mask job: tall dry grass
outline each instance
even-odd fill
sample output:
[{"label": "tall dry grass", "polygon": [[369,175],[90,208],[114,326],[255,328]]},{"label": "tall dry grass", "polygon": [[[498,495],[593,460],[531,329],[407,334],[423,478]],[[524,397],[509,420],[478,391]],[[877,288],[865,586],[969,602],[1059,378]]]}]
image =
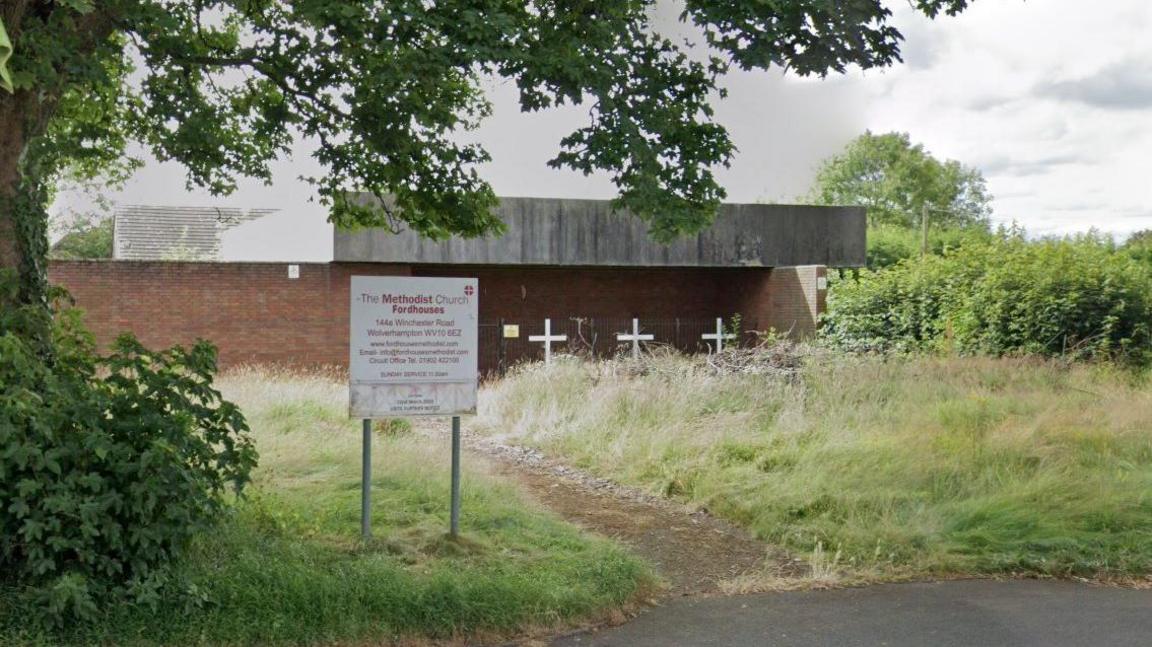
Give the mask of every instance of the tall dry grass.
[{"label": "tall dry grass", "polygon": [[799,551],[840,553],[845,569],[885,576],[970,573],[1021,573],[1115,577],[1143,576],[1152,569],[1152,392],[1143,377],[1106,365],[1073,365],[1030,359],[897,357],[879,358],[815,355],[793,376],[716,373],[698,358],[656,357],[640,368],[623,361],[526,366],[482,392],[480,426],[488,434],[539,447],[600,474],[700,505],[753,530],[761,537]]}]

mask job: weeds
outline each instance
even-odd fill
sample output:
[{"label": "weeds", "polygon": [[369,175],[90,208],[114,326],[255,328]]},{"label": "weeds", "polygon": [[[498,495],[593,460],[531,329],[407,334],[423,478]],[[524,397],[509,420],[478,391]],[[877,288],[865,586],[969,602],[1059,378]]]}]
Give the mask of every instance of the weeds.
[{"label": "weeds", "polygon": [[825,549],[822,541],[817,541],[809,557],[808,562],[810,570],[810,577],[814,582],[831,583],[838,581],[840,564],[842,557],[842,551],[836,550],[830,557]]},{"label": "weeds", "polygon": [[1140,576],[1152,570],[1152,395],[1142,376],[1106,365],[1023,359],[840,356],[817,353],[784,378],[777,372],[726,372],[704,364],[706,359],[657,355],[642,370],[621,362],[558,362],[551,367],[527,366],[482,392],[480,426],[483,432],[544,449],[598,474],[703,506],[798,554],[827,556],[845,576],[894,577],[965,574],[1028,574],[1114,578]]}]

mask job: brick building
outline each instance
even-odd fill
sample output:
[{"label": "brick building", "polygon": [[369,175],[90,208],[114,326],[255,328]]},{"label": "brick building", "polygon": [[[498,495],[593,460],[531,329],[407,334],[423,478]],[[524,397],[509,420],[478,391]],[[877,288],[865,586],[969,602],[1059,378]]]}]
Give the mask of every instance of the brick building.
[{"label": "brick building", "polygon": [[[132,331],[147,345],[157,347],[207,338],[218,345],[223,365],[251,362],[302,365],[346,365],[348,358],[349,283],[351,275],[466,276],[480,279],[481,370],[537,356],[541,345],[528,343],[527,336],[541,333],[545,317],[552,320],[553,331],[569,334],[570,346],[605,353],[616,349],[615,333],[629,329],[633,317],[660,342],[689,350],[703,348],[700,334],[715,326],[715,318],[739,316],[743,332],[772,329],[800,336],[813,332],[824,305],[825,267],[861,266],[864,261],[864,213],[861,209],[757,205],[726,205],[712,228],[667,246],[653,243],[639,219],[613,213],[606,201],[504,198],[499,211],[509,228],[504,237],[436,242],[378,229],[335,233],[333,263],[272,263],[148,261],[54,261],[50,267],[50,280],[69,288],[101,344],[123,331]],[[502,324],[519,325],[519,337],[504,338]]]}]

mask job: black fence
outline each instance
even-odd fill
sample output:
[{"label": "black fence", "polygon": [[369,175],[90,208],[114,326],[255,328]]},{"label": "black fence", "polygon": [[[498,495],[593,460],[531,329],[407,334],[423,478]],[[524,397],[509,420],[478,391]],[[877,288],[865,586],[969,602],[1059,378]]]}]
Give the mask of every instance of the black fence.
[{"label": "black fence", "polygon": [[[545,344],[541,341],[529,341],[530,336],[545,335],[545,320],[530,321],[502,319],[481,321],[479,325],[479,369],[482,375],[503,375],[508,368],[522,362],[544,360]],[[550,320],[551,336],[566,336],[566,341],[552,341],[552,354],[580,354],[585,356],[608,357],[631,352],[632,341],[618,341],[617,334],[633,334],[632,318],[572,318]],[[717,318],[638,318],[640,335],[653,335],[653,340],[640,342],[643,349],[659,346],[670,347],[687,353],[708,352],[715,348],[715,340],[703,336],[716,334]],[[735,321],[726,317],[721,322],[724,334],[736,334],[735,339],[724,339],[724,346],[748,343],[754,339],[752,331],[758,329],[755,321]],[[505,326],[518,326],[515,336],[505,336]]]}]

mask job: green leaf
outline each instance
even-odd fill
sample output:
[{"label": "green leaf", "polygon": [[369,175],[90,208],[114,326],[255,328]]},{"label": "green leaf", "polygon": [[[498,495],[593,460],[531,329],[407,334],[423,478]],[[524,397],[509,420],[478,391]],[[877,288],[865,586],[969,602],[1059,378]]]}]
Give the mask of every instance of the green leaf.
[{"label": "green leaf", "polygon": [[25,517],[29,513],[30,509],[26,502],[23,498],[16,498],[12,502],[8,507],[8,511],[12,513],[17,519]]}]

